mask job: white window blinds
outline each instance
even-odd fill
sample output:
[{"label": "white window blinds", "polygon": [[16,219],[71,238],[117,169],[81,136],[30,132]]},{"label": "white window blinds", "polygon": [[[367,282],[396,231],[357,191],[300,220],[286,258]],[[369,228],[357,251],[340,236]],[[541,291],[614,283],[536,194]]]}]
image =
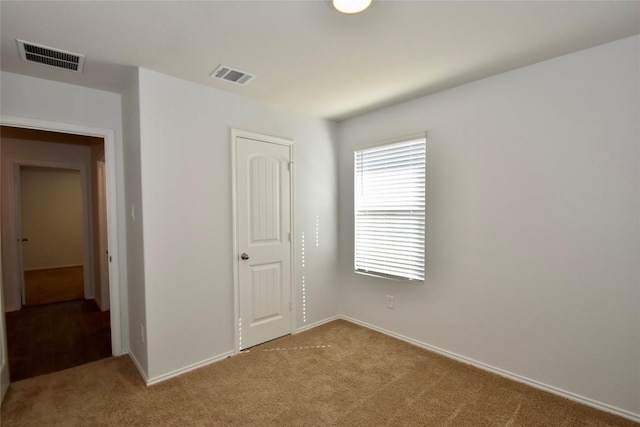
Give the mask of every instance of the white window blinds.
[{"label": "white window blinds", "polygon": [[425,182],[426,150],[424,137],[408,141],[361,150],[355,153],[355,271],[388,277],[416,280],[424,280],[425,250]]}]

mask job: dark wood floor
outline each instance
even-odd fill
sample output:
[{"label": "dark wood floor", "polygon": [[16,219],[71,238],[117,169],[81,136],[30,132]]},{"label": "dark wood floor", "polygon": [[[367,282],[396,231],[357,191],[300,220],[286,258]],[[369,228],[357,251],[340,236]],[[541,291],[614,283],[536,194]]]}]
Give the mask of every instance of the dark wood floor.
[{"label": "dark wood floor", "polygon": [[6,313],[6,321],[10,376],[11,382],[76,366],[111,356],[110,315],[109,311],[101,312],[94,300],[80,300],[32,307],[24,307],[19,311]]}]

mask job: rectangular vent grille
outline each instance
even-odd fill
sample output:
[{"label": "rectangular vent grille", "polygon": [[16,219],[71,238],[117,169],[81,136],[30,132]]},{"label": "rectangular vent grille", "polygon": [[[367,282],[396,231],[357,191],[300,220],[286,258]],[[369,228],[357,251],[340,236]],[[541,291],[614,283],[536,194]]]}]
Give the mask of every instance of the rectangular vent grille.
[{"label": "rectangular vent grille", "polygon": [[22,59],[28,62],[34,62],[54,67],[77,72],[82,72],[85,58],[85,56],[28,42],[16,39],[19,51]]},{"label": "rectangular vent grille", "polygon": [[256,76],[227,66],[220,65],[209,77],[230,81],[242,85],[246,84]]}]

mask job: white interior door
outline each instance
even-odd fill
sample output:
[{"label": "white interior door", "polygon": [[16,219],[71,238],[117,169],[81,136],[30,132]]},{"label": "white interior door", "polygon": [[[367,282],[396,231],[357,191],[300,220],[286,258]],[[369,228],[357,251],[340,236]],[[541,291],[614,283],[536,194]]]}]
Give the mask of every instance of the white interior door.
[{"label": "white interior door", "polygon": [[239,348],[243,349],[292,333],[291,310],[291,261],[292,255],[290,238],[291,228],[291,146],[237,136],[235,141],[236,157],[236,212],[237,240],[239,327]]}]

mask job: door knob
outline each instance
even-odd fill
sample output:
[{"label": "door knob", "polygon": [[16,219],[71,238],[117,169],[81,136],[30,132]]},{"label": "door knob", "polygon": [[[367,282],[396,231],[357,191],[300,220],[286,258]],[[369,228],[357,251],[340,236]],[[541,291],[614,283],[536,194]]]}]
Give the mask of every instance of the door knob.
[{"label": "door knob", "polygon": [[240,256],[241,259],[243,260],[247,260],[249,259],[249,255],[246,253],[242,253]]}]

